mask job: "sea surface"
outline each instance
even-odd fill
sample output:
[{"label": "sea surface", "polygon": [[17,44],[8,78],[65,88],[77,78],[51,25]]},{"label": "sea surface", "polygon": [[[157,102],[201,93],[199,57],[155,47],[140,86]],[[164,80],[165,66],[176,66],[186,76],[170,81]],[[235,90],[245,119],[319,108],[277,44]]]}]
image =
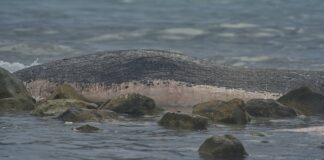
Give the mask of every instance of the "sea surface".
[{"label": "sea surface", "polygon": [[[319,147],[324,140],[324,128],[322,125],[324,121],[317,118],[306,118],[286,119],[266,121],[255,121],[248,125],[239,127],[235,126],[211,125],[207,131],[182,131],[163,128],[157,125],[157,121],[160,117],[152,117],[137,119],[123,118],[119,121],[99,123],[89,123],[92,125],[100,128],[101,130],[95,133],[82,133],[72,130],[84,123],[66,124],[60,121],[52,119],[44,119],[33,117],[29,115],[8,115],[0,115],[0,159],[3,160],[109,160],[206,160],[199,156],[198,151],[199,146],[208,138],[213,135],[217,135],[232,134],[240,139],[249,155],[245,160],[322,160],[324,157],[324,151]],[[264,137],[257,136],[261,133]]]},{"label": "sea surface", "polygon": [[[324,0],[318,0],[0,0],[0,66],[13,72],[23,68],[63,58],[92,53],[105,50],[133,49],[150,48],[177,51],[188,55],[206,59],[214,63],[237,67],[318,70],[324,70]],[[245,160],[322,160],[324,156],[324,151],[318,147],[324,140],[324,120],[315,117],[265,121],[255,121],[243,127],[234,126],[212,125],[205,131],[180,131],[167,129],[158,126],[156,122],[160,117],[152,117],[137,119],[125,118],[120,121],[90,124],[102,129],[95,133],[82,133],[72,130],[82,123],[67,124],[53,119],[43,119],[24,114],[15,115],[5,114],[0,116],[0,160],[198,160],[202,160],[197,151],[204,140],[213,135],[232,134],[240,139],[250,155]],[[266,133],[265,137],[256,136],[259,132]]]},{"label": "sea surface", "polygon": [[324,28],[324,0],[318,0],[67,0],[0,0],[0,66],[10,70],[14,71],[33,65],[63,58],[105,50],[132,49],[146,48],[172,50],[182,52],[188,55],[207,59],[216,63],[240,67],[275,68],[283,69],[324,70]]}]

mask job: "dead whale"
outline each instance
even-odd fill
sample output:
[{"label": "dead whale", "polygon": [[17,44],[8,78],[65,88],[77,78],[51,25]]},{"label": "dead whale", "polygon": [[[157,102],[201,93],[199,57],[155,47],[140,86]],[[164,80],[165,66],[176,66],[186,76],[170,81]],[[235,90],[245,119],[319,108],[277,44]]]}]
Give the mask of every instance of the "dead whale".
[{"label": "dead whale", "polygon": [[132,92],[137,92],[151,97],[156,100],[158,104],[169,106],[189,106],[210,99],[220,99],[241,98],[245,99],[254,98],[274,98],[292,89],[302,86],[307,86],[319,92],[324,93],[324,72],[316,71],[279,70],[271,69],[254,69],[238,68],[216,65],[204,60],[187,56],[180,53],[168,51],[144,49],[146,50],[123,50],[102,52],[76,57],[59,60],[44,64],[27,68],[13,73],[19,78],[23,80],[34,96],[46,96],[46,91],[53,85],[65,82],[72,84],[83,93],[95,99],[107,99],[122,94]]}]

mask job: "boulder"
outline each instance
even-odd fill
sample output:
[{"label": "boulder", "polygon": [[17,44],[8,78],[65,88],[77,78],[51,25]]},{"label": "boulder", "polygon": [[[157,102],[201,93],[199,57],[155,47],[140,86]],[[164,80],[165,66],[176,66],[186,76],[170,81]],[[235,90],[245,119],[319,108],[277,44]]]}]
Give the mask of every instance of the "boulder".
[{"label": "boulder", "polygon": [[73,108],[78,108],[93,109],[97,109],[97,105],[92,103],[89,103],[84,101],[73,99],[57,99],[55,100],[48,100],[41,103],[37,105],[36,109],[32,112],[33,115],[40,116],[52,116],[56,117],[67,111],[68,109]]},{"label": "boulder", "polygon": [[244,147],[242,143],[238,139],[231,135],[226,135],[222,136],[213,136],[209,138],[200,146],[199,151],[200,155],[204,157],[208,157],[212,159],[215,158],[225,158],[223,159],[232,158],[243,158],[248,155],[246,152]]},{"label": "boulder", "polygon": [[159,120],[158,124],[165,127],[178,129],[197,130],[203,130],[207,129],[208,123],[208,119],[204,117],[198,116],[192,116],[187,114],[179,113],[173,113],[167,112],[169,113],[164,114],[162,118]]},{"label": "boulder", "polygon": [[71,108],[69,109],[57,117],[60,120],[67,122],[86,122],[91,121],[100,122],[100,121],[116,119],[118,118],[118,116],[115,112],[107,110],[99,110],[91,109],[75,108]]},{"label": "boulder", "polygon": [[0,113],[3,112],[10,112],[25,111],[29,111],[34,109],[35,105],[35,101],[25,87],[23,83],[10,73],[4,69],[0,68]]},{"label": "boulder", "polygon": [[81,126],[75,129],[77,131],[87,133],[95,132],[101,129],[98,128],[90,125],[84,125],[82,126]]},{"label": "boulder", "polygon": [[324,116],[324,95],[316,92],[314,92],[310,89],[306,87],[302,87],[295,90],[293,90],[284,95],[278,99],[278,103],[279,102],[296,110],[300,113],[306,115],[310,116],[311,115],[315,115]]},{"label": "boulder", "polygon": [[157,113],[160,109],[157,108],[153,99],[150,98],[136,93],[132,93],[128,94],[124,94],[107,101],[107,102],[103,104],[100,108],[104,109],[108,109],[116,112],[130,115],[134,116],[151,115]]},{"label": "boulder", "polygon": [[59,99],[74,99],[78,100],[87,101],[85,97],[77,92],[71,85],[65,83],[61,85],[60,85],[56,88],[48,99],[50,100]]},{"label": "boulder", "polygon": [[279,118],[296,117],[297,115],[296,111],[292,108],[286,106],[274,100],[270,99],[252,99],[248,101],[245,106],[245,109],[249,114],[250,115],[254,117],[267,118]]},{"label": "boulder", "polygon": [[243,100],[237,99],[232,99],[234,100],[226,101],[228,102],[216,100],[198,104],[193,107],[193,112],[191,113],[203,116],[208,118],[214,122],[218,122],[230,124],[245,124],[249,122],[250,121],[250,117],[244,108],[245,105]]}]

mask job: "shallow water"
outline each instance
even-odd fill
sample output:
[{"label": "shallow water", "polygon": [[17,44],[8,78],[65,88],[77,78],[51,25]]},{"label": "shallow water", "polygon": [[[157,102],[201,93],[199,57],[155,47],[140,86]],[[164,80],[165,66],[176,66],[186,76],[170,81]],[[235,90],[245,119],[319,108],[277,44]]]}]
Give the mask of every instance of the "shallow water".
[{"label": "shallow water", "polygon": [[[156,122],[159,118],[148,118],[136,119],[124,118],[120,121],[100,123],[89,123],[102,129],[96,133],[79,133],[71,129],[79,126],[83,123],[76,123],[69,125],[53,119],[42,119],[26,115],[0,115],[0,160],[19,160],[23,159],[42,160],[55,160],[59,159],[70,160],[132,160],[176,160],[180,159],[193,160],[202,159],[199,155],[197,151],[200,145],[207,138],[212,135],[232,134],[240,139],[244,145],[249,155],[245,160],[279,160],[283,159],[306,160],[320,160],[324,158],[324,151],[318,147],[324,140],[323,135],[319,134],[324,132],[323,128],[320,132],[298,132],[286,130],[291,129],[302,128],[314,126],[320,126],[324,121],[317,118],[282,120],[264,121],[254,122],[244,127],[240,127],[216,125],[210,126],[207,131],[179,131],[165,128],[158,126]],[[265,138],[254,135],[260,131],[266,134]],[[269,141],[269,143],[261,143],[261,141]]]},{"label": "shallow water", "polygon": [[324,2],[320,0],[260,0],[252,2],[249,0],[135,0],[10,0],[0,0],[0,66],[4,66],[13,71],[24,67],[15,63],[10,66],[4,62],[17,62],[28,65],[38,58],[40,63],[62,58],[104,50],[144,48],[175,50],[198,57],[206,58],[220,64],[242,67],[278,68],[324,70],[323,62],[324,36],[323,26]]}]

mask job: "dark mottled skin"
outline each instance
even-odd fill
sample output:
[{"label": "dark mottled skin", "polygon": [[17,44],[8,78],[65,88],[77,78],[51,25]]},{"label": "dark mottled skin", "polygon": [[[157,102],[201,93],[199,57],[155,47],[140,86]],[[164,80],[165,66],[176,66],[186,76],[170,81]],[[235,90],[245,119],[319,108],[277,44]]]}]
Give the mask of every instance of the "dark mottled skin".
[{"label": "dark mottled skin", "polygon": [[150,80],[156,79],[173,80],[185,82],[193,84],[201,84],[212,85],[231,88],[240,88],[251,91],[266,91],[279,93],[283,93],[300,86],[307,86],[320,92],[324,93],[324,72],[314,71],[275,70],[273,69],[249,69],[235,68],[216,65],[211,64],[206,61],[200,60],[177,53],[168,51],[156,50],[121,50],[119,51],[101,52],[88,55],[60,60],[32,67],[18,71],[14,74],[24,81],[44,79],[54,82],[65,82],[94,83],[117,84],[134,80],[146,82]]}]

